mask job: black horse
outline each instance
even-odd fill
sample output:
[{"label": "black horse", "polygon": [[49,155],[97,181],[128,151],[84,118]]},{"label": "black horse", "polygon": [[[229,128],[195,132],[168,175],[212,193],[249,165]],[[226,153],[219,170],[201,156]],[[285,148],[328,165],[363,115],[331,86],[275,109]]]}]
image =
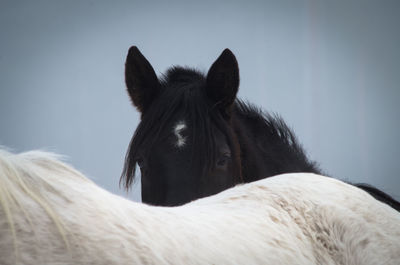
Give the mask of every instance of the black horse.
[{"label": "black horse", "polygon": [[[130,187],[135,177],[136,164],[141,168],[142,201],[153,205],[172,206],[183,204],[195,199],[214,194],[240,183],[245,183],[284,173],[299,172],[308,172],[323,174],[315,162],[309,160],[294,134],[279,116],[261,112],[259,108],[236,99],[236,95],[239,87],[239,69],[235,56],[229,49],[225,49],[211,67],[206,75],[194,69],[178,67],[172,67],[159,80],[151,65],[136,47],[130,47],[127,58],[125,74],[127,89],[134,106],[141,112],[141,121],[136,130],[129,146],[121,179],[126,188]],[[400,203],[381,191],[371,186],[363,184],[354,184],[368,192],[376,198],[400,210]]]}]

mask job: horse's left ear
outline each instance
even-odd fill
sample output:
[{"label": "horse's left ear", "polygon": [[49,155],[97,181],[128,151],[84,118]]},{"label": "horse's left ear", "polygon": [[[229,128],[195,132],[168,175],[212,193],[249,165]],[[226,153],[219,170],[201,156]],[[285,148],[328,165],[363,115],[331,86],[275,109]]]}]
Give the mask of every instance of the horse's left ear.
[{"label": "horse's left ear", "polygon": [[142,54],[136,46],[132,46],[129,50],[128,53],[125,66],[125,80],[128,92],[133,104],[142,114],[146,110],[157,95],[160,90],[160,84],[156,74],[152,66]]},{"label": "horse's left ear", "polygon": [[209,69],[207,76],[207,86],[206,90],[207,96],[217,106],[227,114],[229,115],[232,106],[235,100],[238,91],[239,85],[239,70],[237,61],[233,53],[229,49],[225,49],[222,53]]}]

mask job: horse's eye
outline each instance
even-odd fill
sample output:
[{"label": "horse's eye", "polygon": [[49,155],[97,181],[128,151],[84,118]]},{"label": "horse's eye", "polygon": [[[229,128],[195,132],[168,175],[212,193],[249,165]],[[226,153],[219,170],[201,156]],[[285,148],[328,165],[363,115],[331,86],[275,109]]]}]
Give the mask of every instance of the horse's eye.
[{"label": "horse's eye", "polygon": [[140,158],[137,160],[137,164],[142,170],[144,167],[144,162],[142,158]]},{"label": "horse's eye", "polygon": [[231,157],[230,153],[226,153],[224,154],[220,157],[219,158],[217,162],[217,166],[219,167],[223,167],[224,166],[230,161]]}]

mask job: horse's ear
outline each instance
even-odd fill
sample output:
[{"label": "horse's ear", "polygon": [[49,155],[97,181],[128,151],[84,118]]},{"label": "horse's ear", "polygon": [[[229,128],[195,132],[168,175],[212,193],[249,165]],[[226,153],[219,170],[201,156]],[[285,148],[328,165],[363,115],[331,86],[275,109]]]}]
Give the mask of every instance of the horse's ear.
[{"label": "horse's ear", "polygon": [[133,104],[142,114],[154,99],[159,92],[160,88],[160,84],[156,74],[153,68],[146,58],[142,54],[136,46],[132,46],[129,50],[128,53],[125,66],[125,80],[128,92]]},{"label": "horse's ear", "polygon": [[207,87],[206,89],[207,97],[214,102],[215,105],[222,109],[225,113],[229,115],[231,107],[233,104],[237,94],[239,86],[239,70],[237,61],[233,53],[229,49],[225,49],[215,62],[213,64],[209,70],[207,76]]}]

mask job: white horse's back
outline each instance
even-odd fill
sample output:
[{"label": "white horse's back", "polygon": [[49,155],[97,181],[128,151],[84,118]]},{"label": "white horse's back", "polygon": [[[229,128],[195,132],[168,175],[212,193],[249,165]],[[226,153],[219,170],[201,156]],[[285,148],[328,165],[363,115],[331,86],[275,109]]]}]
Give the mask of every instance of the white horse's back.
[{"label": "white horse's back", "polygon": [[400,264],[400,214],[391,208],[375,200],[365,192],[337,180],[312,174],[286,174],[233,188],[211,197],[201,199],[180,207],[171,208],[153,207],[129,201],[104,190],[52,155],[34,152],[16,155],[0,150],[0,264],[244,264]]}]

